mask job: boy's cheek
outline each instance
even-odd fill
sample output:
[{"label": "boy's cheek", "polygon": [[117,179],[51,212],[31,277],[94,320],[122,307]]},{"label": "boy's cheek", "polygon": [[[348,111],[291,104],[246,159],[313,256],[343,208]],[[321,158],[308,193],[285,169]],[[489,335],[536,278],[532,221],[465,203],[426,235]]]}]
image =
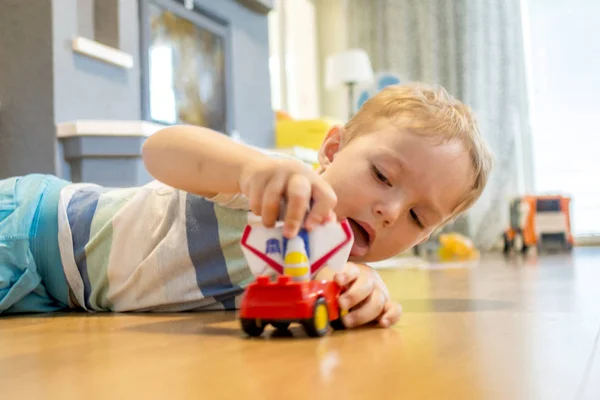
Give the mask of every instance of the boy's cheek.
[{"label": "boy's cheek", "polygon": [[365,258],[370,258],[363,261],[367,262],[372,262],[381,261],[395,256],[413,247],[416,243],[416,239],[411,241],[406,241],[407,238],[395,233],[396,236],[392,235],[392,237],[374,244]]}]

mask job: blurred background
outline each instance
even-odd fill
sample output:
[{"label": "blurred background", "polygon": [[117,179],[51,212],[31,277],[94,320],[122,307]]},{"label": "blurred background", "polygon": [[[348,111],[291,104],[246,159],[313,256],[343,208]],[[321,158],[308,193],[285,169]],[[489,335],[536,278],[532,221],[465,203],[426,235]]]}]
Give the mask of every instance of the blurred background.
[{"label": "blurred background", "polygon": [[117,186],[145,184],[150,178],[139,159],[142,141],[162,126],[184,123],[210,127],[249,144],[292,154],[309,163],[316,163],[315,151],[331,125],[346,122],[365,100],[387,85],[415,81],[440,84],[475,110],[483,131],[498,159],[487,190],[473,209],[439,233],[452,233],[447,249],[437,236],[416,251],[421,255],[432,254],[458,260],[474,259],[477,251],[502,250],[509,252],[569,251],[574,246],[600,244],[600,190],[596,178],[600,173],[600,162],[595,155],[600,139],[593,111],[598,110],[600,86],[600,2],[587,0],[71,0],[0,0],[0,178],[34,172],[53,173],[67,179]]}]

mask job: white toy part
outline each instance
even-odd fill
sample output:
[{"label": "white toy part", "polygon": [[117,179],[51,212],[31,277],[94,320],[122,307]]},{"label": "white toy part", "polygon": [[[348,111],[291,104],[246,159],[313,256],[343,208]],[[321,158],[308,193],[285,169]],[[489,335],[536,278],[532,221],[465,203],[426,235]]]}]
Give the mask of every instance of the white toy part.
[{"label": "white toy part", "polygon": [[[250,212],[249,222],[242,237],[241,244],[242,250],[254,276],[264,275],[270,267],[280,274],[284,274],[284,261],[283,256],[284,246],[283,223],[279,222],[272,228],[268,228],[263,225],[261,219]],[[308,233],[308,248],[304,251],[309,255],[310,273],[311,279],[322,268],[326,265],[334,271],[338,272],[342,270],[349,257],[353,242],[353,235],[348,221],[331,222],[318,226]],[[288,241],[287,246],[293,245],[293,238]]]}]

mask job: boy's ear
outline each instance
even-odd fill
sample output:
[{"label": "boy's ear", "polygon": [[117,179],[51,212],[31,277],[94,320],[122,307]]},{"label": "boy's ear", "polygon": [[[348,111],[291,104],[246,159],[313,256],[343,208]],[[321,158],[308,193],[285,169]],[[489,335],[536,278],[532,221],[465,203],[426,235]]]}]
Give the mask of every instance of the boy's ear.
[{"label": "boy's ear", "polygon": [[322,171],[326,169],[330,165],[333,160],[335,155],[339,150],[342,139],[344,132],[343,126],[336,125],[331,128],[328,132],[321,146],[318,154],[318,158],[320,166]]}]

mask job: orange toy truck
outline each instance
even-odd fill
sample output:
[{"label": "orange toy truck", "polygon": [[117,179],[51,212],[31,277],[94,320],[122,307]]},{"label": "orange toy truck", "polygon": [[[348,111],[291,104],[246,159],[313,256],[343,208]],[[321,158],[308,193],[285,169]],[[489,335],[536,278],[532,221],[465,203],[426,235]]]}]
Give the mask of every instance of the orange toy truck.
[{"label": "orange toy truck", "polygon": [[512,250],[521,251],[524,255],[532,247],[536,247],[538,251],[551,250],[564,250],[571,251],[574,241],[571,230],[570,207],[571,198],[558,195],[548,195],[546,196],[526,196],[514,199],[510,204],[510,222],[509,227],[504,234],[504,253],[508,253]]}]

